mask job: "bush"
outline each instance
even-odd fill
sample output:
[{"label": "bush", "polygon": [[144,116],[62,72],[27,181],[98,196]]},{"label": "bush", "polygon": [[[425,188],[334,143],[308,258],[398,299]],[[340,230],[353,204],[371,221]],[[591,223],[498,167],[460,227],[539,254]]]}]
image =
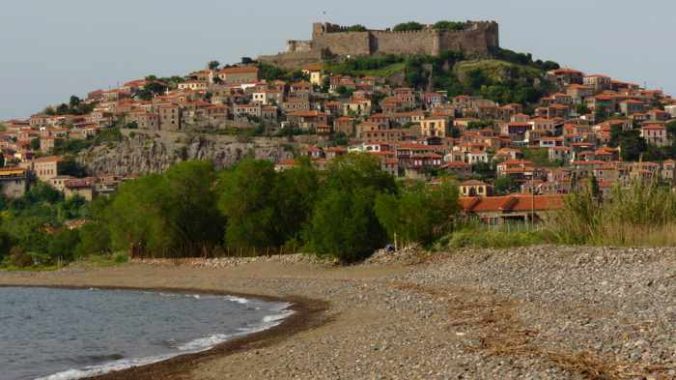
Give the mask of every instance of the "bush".
[{"label": "bush", "polygon": [[9,255],[7,258],[7,263],[11,266],[21,268],[26,268],[31,266],[34,264],[34,260],[32,256],[19,247],[15,246],[10,249]]},{"label": "bush", "polygon": [[551,222],[551,228],[556,234],[558,241],[567,244],[632,245],[676,245],[676,234],[673,233],[676,228],[676,194],[667,187],[659,186],[656,182],[636,181],[625,188],[616,185],[608,199],[602,199],[596,182],[592,179],[580,189],[566,197],[564,207]]},{"label": "bush", "polygon": [[523,230],[524,231],[513,231],[482,229],[466,229],[454,233],[445,239],[446,243],[445,246],[451,248],[507,248],[543,244],[546,240],[543,232]]},{"label": "bush", "polygon": [[129,260],[129,256],[127,253],[123,252],[118,252],[112,255],[112,261],[117,264],[123,264],[128,262]]},{"label": "bush", "polygon": [[398,24],[393,27],[393,31],[397,32],[410,31],[419,31],[424,29],[424,25],[417,22],[411,21],[412,22],[402,23]]},{"label": "bush", "polygon": [[400,195],[396,196],[391,194],[381,194],[376,197],[375,210],[379,221],[387,231],[390,238],[394,238],[406,245],[413,243],[428,244],[437,238],[450,232],[453,227],[454,217],[458,210],[458,194],[457,185],[453,182],[445,182],[438,186],[428,186],[422,183],[417,183],[400,191]]}]

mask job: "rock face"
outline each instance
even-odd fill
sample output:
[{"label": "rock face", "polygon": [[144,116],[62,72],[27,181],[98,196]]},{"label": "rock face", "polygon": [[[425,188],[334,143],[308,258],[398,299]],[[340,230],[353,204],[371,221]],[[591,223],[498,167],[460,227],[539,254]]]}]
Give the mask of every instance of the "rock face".
[{"label": "rock face", "polygon": [[250,157],[275,161],[292,157],[291,152],[285,151],[280,139],[258,138],[243,141],[233,136],[205,135],[199,135],[177,132],[137,131],[131,132],[127,131],[122,141],[118,143],[96,146],[80,154],[79,161],[86,166],[90,174],[98,176],[105,175],[117,175],[121,176],[140,175],[163,172],[172,165],[185,160],[212,160],[218,169],[230,166],[246,157]]}]

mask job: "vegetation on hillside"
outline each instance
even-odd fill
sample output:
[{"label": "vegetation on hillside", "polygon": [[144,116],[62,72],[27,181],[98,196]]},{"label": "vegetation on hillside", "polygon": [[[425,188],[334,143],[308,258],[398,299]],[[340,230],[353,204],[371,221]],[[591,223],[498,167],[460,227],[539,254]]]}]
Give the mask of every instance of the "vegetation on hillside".
[{"label": "vegetation on hillside", "polygon": [[68,103],[62,103],[55,107],[50,106],[44,109],[42,113],[52,116],[53,115],[83,115],[91,113],[95,107],[97,103],[90,102],[86,102],[74,95],[70,97],[70,98]]},{"label": "vegetation on hillside", "polygon": [[533,104],[555,88],[545,78],[546,71],[560,66],[554,62],[550,61],[533,60],[531,54],[513,52],[504,48],[494,53],[495,58],[485,59],[468,59],[462,52],[446,52],[437,57],[421,55],[408,56],[390,55],[367,57],[356,57],[342,61],[325,63],[325,70],[333,74],[360,76],[374,76],[388,79],[398,74],[404,74],[407,85],[418,89],[447,91],[450,97],[464,94],[477,95],[504,104],[510,103]]}]

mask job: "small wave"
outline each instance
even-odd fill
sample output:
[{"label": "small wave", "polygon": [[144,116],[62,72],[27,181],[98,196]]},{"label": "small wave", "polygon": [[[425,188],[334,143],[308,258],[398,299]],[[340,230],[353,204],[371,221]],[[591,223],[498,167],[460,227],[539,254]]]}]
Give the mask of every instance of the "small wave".
[{"label": "small wave", "polygon": [[115,371],[118,371],[135,367],[147,365],[170,359],[176,355],[167,354],[138,359],[123,359],[114,361],[100,365],[86,367],[82,369],[71,369],[44,377],[37,378],[36,380],[75,380],[90,377],[98,376]]},{"label": "small wave", "polygon": [[230,296],[226,296],[225,299],[229,301],[241,304],[248,304],[250,301],[248,299],[240,297]]},{"label": "small wave", "polygon": [[[51,375],[45,377],[41,377],[35,380],[74,380],[103,375],[108,373],[151,364],[167,360],[178,356],[206,351],[233,338],[248,335],[267,330],[278,325],[285,319],[294,314],[294,311],[288,309],[292,304],[284,303],[273,309],[277,313],[263,317],[260,324],[247,328],[239,329],[240,332],[233,334],[217,334],[204,338],[197,339],[176,347],[180,351],[174,353],[154,356],[145,358],[129,359],[122,359],[113,361],[100,365],[84,367],[83,369],[71,369]],[[227,296],[230,301],[241,303],[250,301],[243,298]]]}]

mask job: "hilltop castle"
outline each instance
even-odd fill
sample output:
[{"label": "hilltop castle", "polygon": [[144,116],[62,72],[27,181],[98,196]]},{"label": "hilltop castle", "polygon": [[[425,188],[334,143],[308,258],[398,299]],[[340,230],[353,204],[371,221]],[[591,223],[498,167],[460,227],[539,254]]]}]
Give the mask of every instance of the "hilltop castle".
[{"label": "hilltop castle", "polygon": [[441,30],[428,26],[421,30],[396,32],[389,30],[376,30],[352,31],[347,27],[326,23],[313,23],[312,41],[288,41],[287,51],[276,55],[259,57],[260,61],[292,69],[333,57],[368,56],[383,54],[411,55],[420,54],[436,56],[445,51],[459,51],[476,55],[486,55],[499,47],[499,25],[495,22],[477,22],[467,21],[463,30]]}]

